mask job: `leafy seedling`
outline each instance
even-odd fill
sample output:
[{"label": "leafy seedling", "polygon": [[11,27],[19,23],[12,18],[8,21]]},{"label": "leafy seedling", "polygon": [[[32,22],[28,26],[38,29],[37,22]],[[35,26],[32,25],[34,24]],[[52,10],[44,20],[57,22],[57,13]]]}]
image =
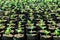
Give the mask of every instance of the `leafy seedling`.
[{"label": "leafy seedling", "polygon": [[57,27],[54,32],[54,33],[57,37],[59,34],[59,29]]},{"label": "leafy seedling", "polygon": [[23,29],[19,28],[15,30],[19,33],[18,34],[22,32],[22,30]]},{"label": "leafy seedling", "polygon": [[46,35],[46,37],[49,33],[49,31],[45,30],[45,32],[44,32]]},{"label": "leafy seedling", "polygon": [[9,35],[11,30],[11,27],[8,27],[5,32],[6,35]]}]

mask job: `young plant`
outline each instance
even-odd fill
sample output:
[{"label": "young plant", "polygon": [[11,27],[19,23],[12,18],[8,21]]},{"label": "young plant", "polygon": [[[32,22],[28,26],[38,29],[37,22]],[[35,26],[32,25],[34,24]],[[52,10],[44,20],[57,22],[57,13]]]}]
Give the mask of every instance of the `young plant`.
[{"label": "young plant", "polygon": [[18,24],[18,28],[22,27],[21,26],[21,21],[19,21]]},{"label": "young plant", "polygon": [[30,18],[31,22],[32,21],[34,17],[32,15]]},{"label": "young plant", "polygon": [[51,24],[55,26],[57,24],[53,21],[51,21]]},{"label": "young plant", "polygon": [[49,15],[46,15],[47,20],[49,17]]},{"label": "young plant", "polygon": [[30,29],[32,30],[34,28],[34,24],[32,24],[34,23],[30,24]]},{"label": "young plant", "polygon": [[10,17],[10,19],[14,19],[16,15],[13,13]]},{"label": "young plant", "polygon": [[57,27],[54,32],[54,33],[57,37],[59,34],[59,29]]},{"label": "young plant", "polygon": [[33,16],[33,13],[29,13],[30,17]]},{"label": "young plant", "polygon": [[10,27],[12,27],[13,24],[11,20],[9,23],[10,24],[6,24]]},{"label": "young plant", "polygon": [[19,18],[23,21],[24,20],[23,17],[25,15],[19,15]]},{"label": "young plant", "polygon": [[21,25],[21,21],[19,21],[18,24],[18,29],[15,30],[18,32],[18,34],[22,32]]},{"label": "young plant", "polygon": [[43,20],[38,21],[40,22],[39,27],[44,30],[44,28],[45,28],[47,27],[43,25],[43,23],[44,25]]},{"label": "young plant", "polygon": [[11,27],[7,27],[6,31],[5,32],[6,35],[9,35],[11,30]]},{"label": "young plant", "polygon": [[32,34],[33,28],[34,28],[34,24],[30,24],[30,29],[31,29],[30,33]]},{"label": "young plant", "polygon": [[27,23],[30,27],[31,22],[32,21],[27,20]]},{"label": "young plant", "polygon": [[46,37],[50,32],[47,30],[46,29],[44,33],[46,34]]},{"label": "young plant", "polygon": [[22,30],[23,29],[19,28],[15,30],[18,32],[19,35],[22,31]]}]

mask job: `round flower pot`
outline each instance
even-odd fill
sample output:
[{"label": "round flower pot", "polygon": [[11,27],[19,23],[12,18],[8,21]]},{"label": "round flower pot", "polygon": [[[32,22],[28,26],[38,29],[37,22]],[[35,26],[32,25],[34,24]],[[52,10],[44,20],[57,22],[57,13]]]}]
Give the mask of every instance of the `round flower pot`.
[{"label": "round flower pot", "polygon": [[24,40],[24,34],[15,34],[13,40]]},{"label": "round flower pot", "polygon": [[40,40],[52,40],[50,35],[45,36],[47,35],[40,35]]},{"label": "round flower pot", "polygon": [[60,36],[53,36],[53,40],[60,40]]},{"label": "round flower pot", "polygon": [[[35,34],[37,32],[34,30],[33,29],[32,34]],[[30,31],[28,31],[26,32],[30,34]]]},{"label": "round flower pot", "polygon": [[45,30],[39,30],[38,33],[43,34],[44,34]]},{"label": "round flower pot", "polygon": [[8,35],[4,34],[3,35],[2,40],[13,40],[13,35],[11,34]]},{"label": "round flower pot", "polygon": [[38,40],[37,34],[26,34],[27,36],[27,40]]},{"label": "round flower pot", "polygon": [[[30,26],[25,27],[28,29],[30,29]],[[36,29],[36,26],[34,26],[33,29]]]},{"label": "round flower pot", "polygon": [[52,26],[53,27],[48,27],[49,30],[53,32],[54,31],[56,27]]},{"label": "round flower pot", "polygon": [[2,40],[1,33],[0,35],[0,40]]}]

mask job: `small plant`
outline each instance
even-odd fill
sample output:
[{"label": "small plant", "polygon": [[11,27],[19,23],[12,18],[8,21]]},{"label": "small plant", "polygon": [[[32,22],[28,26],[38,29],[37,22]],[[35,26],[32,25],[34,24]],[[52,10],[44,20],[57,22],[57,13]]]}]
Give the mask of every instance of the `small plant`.
[{"label": "small plant", "polygon": [[30,33],[32,34],[34,26],[34,24],[30,24],[30,29],[31,29]]},{"label": "small plant", "polygon": [[30,27],[31,22],[32,21],[27,20],[27,23]]},{"label": "small plant", "polygon": [[54,32],[54,33],[57,37],[59,34],[59,29],[57,27]]},{"label": "small plant", "polygon": [[40,26],[40,27],[43,31],[46,27],[47,26]]},{"label": "small plant", "polygon": [[9,35],[11,30],[11,27],[8,27],[5,32],[6,35]]},{"label": "small plant", "polygon": [[12,27],[13,24],[11,20],[9,23],[10,24],[6,24],[10,27]]},{"label": "small plant", "polygon": [[32,15],[30,18],[31,22],[32,21],[34,17]]},{"label": "small plant", "polygon": [[40,22],[39,27],[44,30],[44,28],[45,28],[47,27],[43,25],[43,23],[44,25],[43,20],[38,21]]},{"label": "small plant", "polygon": [[31,29],[30,34],[32,34],[33,30],[32,31]]},{"label": "small plant", "polygon": [[16,15],[14,14],[13,13],[10,17],[10,19],[14,19]]},{"label": "small plant", "polygon": [[21,21],[19,21],[18,24],[18,29],[15,30],[18,32],[18,34],[22,32],[21,25]]},{"label": "small plant", "polygon": [[23,29],[19,28],[15,30],[19,33],[18,34],[22,32],[22,30]]},{"label": "small plant", "polygon": [[33,13],[29,13],[30,17],[33,16]]},{"label": "small plant", "polygon": [[35,24],[30,24],[30,29],[33,29],[34,25]]},{"label": "small plant", "polygon": [[24,20],[23,17],[25,15],[19,15],[19,18],[23,21]]},{"label": "small plant", "polygon": [[48,29],[47,31],[46,29],[44,33],[46,34],[46,37],[49,33]]},{"label": "small plant", "polygon": [[53,21],[50,21],[51,24],[55,26],[56,24],[56,22],[52,20]]}]

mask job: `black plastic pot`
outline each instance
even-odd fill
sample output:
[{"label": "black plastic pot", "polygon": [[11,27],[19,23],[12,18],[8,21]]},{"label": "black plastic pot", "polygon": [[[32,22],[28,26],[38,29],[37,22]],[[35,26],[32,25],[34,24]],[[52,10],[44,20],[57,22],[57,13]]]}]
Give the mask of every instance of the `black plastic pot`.
[{"label": "black plastic pot", "polygon": [[2,40],[13,40],[13,35],[11,34],[8,35],[4,34],[3,35]]},{"label": "black plastic pot", "polygon": [[60,40],[60,36],[53,36],[53,39],[56,40]]},{"label": "black plastic pot", "polygon": [[13,40],[24,40],[24,34],[15,34]]},{"label": "black plastic pot", "polygon": [[1,37],[1,33],[0,36],[0,40],[2,40]]},{"label": "black plastic pot", "polygon": [[38,38],[37,34],[27,34],[27,40],[38,40]]},{"label": "black plastic pot", "polygon": [[40,40],[52,40],[51,36],[49,35],[45,36],[47,35],[40,35]]}]

